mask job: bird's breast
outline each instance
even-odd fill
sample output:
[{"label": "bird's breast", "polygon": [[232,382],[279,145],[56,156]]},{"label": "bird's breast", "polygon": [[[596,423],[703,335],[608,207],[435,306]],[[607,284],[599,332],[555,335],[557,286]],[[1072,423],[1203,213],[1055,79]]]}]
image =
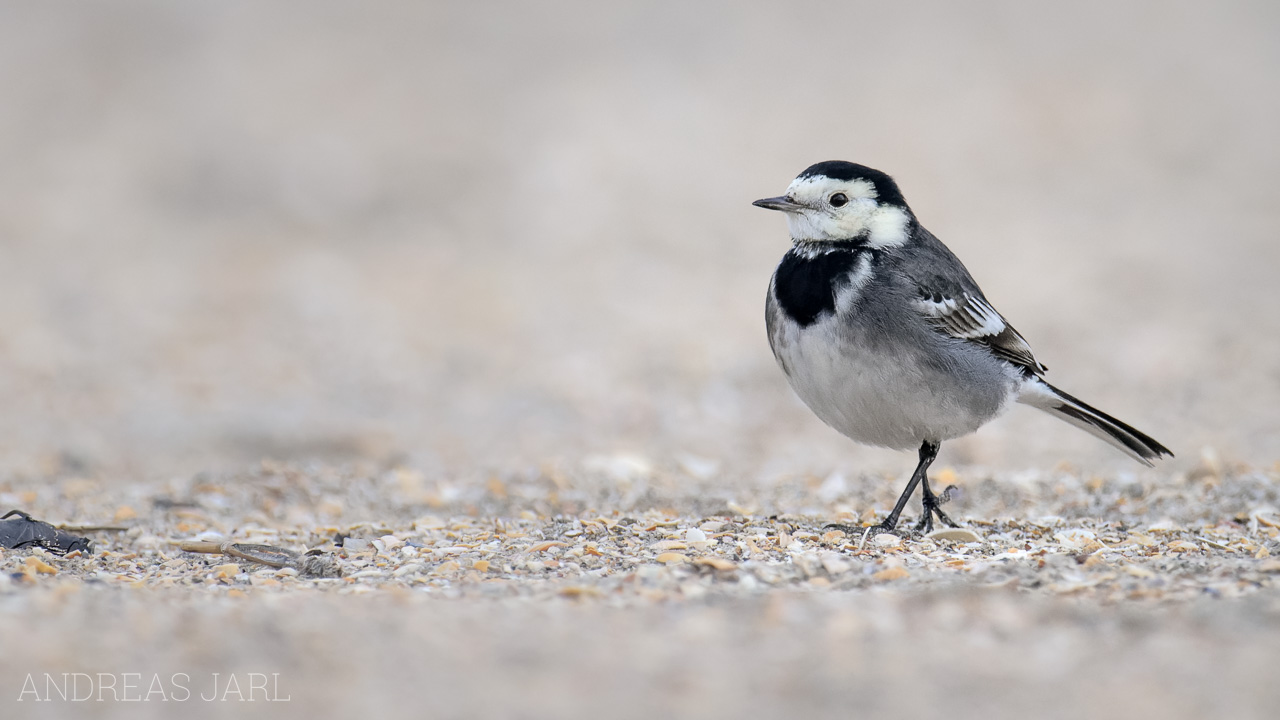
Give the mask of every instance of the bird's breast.
[{"label": "bird's breast", "polygon": [[923,440],[939,441],[970,433],[1009,405],[1015,379],[1004,363],[991,362],[984,348],[961,346],[937,333],[896,305],[900,294],[876,278],[874,258],[854,253],[845,258],[819,257],[807,262],[783,261],[771,284],[766,315],[771,349],[798,396],[827,424],[859,442],[897,448],[917,447]]},{"label": "bird's breast", "polygon": [[821,252],[807,252],[801,248],[793,248],[783,259],[774,275],[772,293],[779,309],[792,321],[803,327],[811,325],[823,317],[852,307],[873,274],[873,251],[864,249],[832,250]]}]

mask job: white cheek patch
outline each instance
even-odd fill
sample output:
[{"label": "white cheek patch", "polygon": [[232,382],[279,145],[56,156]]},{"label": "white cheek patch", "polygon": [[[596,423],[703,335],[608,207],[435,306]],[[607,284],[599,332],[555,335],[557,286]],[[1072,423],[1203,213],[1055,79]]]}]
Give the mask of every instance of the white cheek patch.
[{"label": "white cheek patch", "polygon": [[849,204],[836,213],[810,208],[803,211],[788,214],[788,225],[793,240],[817,240],[821,241],[842,240],[865,236],[867,246],[881,249],[901,246],[907,241],[910,219],[906,213],[896,207],[879,207],[869,200]]},{"label": "white cheek patch", "polygon": [[800,212],[791,212],[787,214],[787,222],[791,237],[795,240],[823,240],[832,239],[830,234],[824,226],[823,220],[830,220],[811,209]]},{"label": "white cheek patch", "polygon": [[[804,211],[788,213],[789,229],[794,240],[841,240],[864,236],[869,247],[884,249],[901,246],[907,242],[909,235],[910,217],[903,209],[893,206],[881,206],[876,199],[878,195],[873,184],[865,180],[840,181],[821,176],[797,178],[789,187],[787,195],[807,207]],[[843,193],[849,199],[848,203],[838,208],[829,205],[829,198],[836,193]]]},{"label": "white cheek patch", "polygon": [[901,246],[907,242],[910,218],[900,207],[887,206],[879,208],[871,214],[866,226],[869,234],[867,245],[874,248],[888,248]]}]

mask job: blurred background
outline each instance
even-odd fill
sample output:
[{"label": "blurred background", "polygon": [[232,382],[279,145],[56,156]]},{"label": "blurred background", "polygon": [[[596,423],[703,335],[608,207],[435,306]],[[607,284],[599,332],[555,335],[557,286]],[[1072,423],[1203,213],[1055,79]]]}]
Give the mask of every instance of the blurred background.
[{"label": "blurred background", "polygon": [[[1138,426],[1176,450],[1183,468],[1208,447],[1225,459],[1268,466],[1280,458],[1280,329],[1275,274],[1280,265],[1280,9],[1273,2],[887,3],[378,3],[4,3],[0,18],[0,471],[11,478],[75,474],[127,480],[243,466],[261,459],[379,462],[454,476],[602,456],[681,466],[728,484],[800,472],[906,472],[915,459],[855,445],[820,424],[792,395],[769,352],[762,323],[765,284],[789,242],[782,218],[750,206],[815,161],[847,158],[894,174],[923,222],[953,248],[1066,389]],[[943,462],[1014,472],[1066,462],[1094,470],[1140,471],[1131,461],[1078,431],[1022,407],[972,437],[944,447]]]},{"label": "blurred background", "polygon": [[[37,578],[23,550],[0,557],[0,693],[15,699],[27,672],[283,672],[295,704],[246,710],[264,716],[428,712],[451,717],[622,717],[889,714],[960,717],[1268,717],[1273,711],[1280,605],[1253,555],[1152,559],[1146,572],[1168,597],[1000,583],[958,571],[864,589],[710,581],[711,595],[652,592],[690,574],[639,559],[606,597],[558,597],[558,582],[593,583],[594,569],[560,579],[536,569],[498,579],[392,586],[219,584],[199,560],[159,563],[153,547],[208,527],[230,535],[403,531],[422,515],[525,518],[530,543],[559,513],[661,511],[683,519],[795,512],[816,524],[835,512],[888,509],[915,457],[856,445],[821,424],[793,395],[767,348],[762,311],[768,278],[790,243],[782,217],[751,206],[816,161],[845,158],[894,174],[923,223],[953,248],[1048,367],[1050,381],[1148,432],[1179,455],[1151,471],[1077,430],[1026,407],[943,449],[934,479],[986,480],[951,512],[961,518],[1098,518],[1099,525],[1226,526],[1271,508],[1280,458],[1280,4],[1273,2],[471,2],[0,2],[0,512],[19,506],[53,522],[129,524],[90,559],[57,560]],[[89,713],[104,717],[168,717],[167,706],[100,703]],[[1101,582],[1103,570],[1054,545],[1051,567]],[[245,714],[244,705],[184,706],[192,718]],[[1142,497],[1141,510],[1111,511],[1119,488]],[[58,718],[69,705],[48,702],[34,711]],[[1204,583],[1199,603],[1172,589]]]}]

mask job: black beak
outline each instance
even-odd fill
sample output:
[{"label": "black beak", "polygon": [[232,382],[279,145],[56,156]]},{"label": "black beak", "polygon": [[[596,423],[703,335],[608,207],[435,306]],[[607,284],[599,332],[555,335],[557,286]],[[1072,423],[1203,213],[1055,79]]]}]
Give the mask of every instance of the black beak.
[{"label": "black beak", "polygon": [[786,212],[797,212],[803,210],[805,207],[795,202],[787,196],[779,196],[781,197],[768,198],[757,200],[752,203],[755,206],[767,209],[776,210]]}]

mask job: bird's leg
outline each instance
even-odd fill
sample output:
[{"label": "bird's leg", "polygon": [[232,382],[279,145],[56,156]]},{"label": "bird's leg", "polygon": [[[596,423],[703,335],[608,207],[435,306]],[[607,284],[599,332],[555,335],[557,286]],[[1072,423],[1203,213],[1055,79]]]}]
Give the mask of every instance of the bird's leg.
[{"label": "bird's leg", "polygon": [[[906,504],[914,492],[917,485],[924,481],[927,487],[926,471],[935,458],[939,449],[939,444],[925,440],[922,444],[919,451],[919,462],[906,487],[898,499],[893,509],[885,520],[878,524],[862,529],[862,536],[861,543],[865,544],[867,540],[879,534],[886,533],[896,534],[896,526],[900,516]],[[834,525],[829,525],[826,527],[835,527],[843,530],[847,533],[855,529],[848,526]],[[935,497],[931,492],[929,497],[934,498],[935,508],[937,503]],[[927,510],[924,517],[928,517]]]},{"label": "bird's leg", "polygon": [[951,491],[954,486],[949,486],[940,494],[933,493],[930,487],[927,475],[923,475],[921,480],[922,486],[922,515],[915,528],[916,533],[926,534],[933,531],[933,516],[937,515],[937,519],[951,527],[958,527],[957,523],[941,510],[941,505],[949,501]]}]

